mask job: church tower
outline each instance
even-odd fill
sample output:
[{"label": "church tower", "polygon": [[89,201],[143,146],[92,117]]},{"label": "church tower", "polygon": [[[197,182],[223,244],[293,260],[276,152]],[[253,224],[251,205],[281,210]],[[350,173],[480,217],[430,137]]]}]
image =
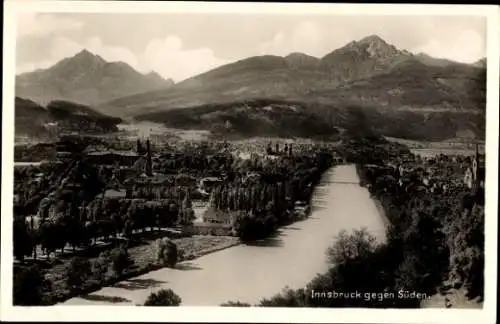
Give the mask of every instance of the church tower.
[{"label": "church tower", "polygon": [[151,153],[150,142],[149,137],[146,142],[147,156],[146,171],[146,175],[148,176],[152,176],[152,162]]}]

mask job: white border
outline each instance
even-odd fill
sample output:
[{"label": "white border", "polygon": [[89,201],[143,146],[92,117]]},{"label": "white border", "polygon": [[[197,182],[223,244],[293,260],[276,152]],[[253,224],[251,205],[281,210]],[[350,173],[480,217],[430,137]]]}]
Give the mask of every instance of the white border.
[{"label": "white border", "polygon": [[[104,321],[141,322],[145,321],[208,322],[279,322],[352,323],[356,322],[387,323],[494,323],[496,307],[497,219],[498,176],[499,60],[499,10],[498,6],[476,5],[329,4],[235,3],[172,2],[70,1],[6,1],[4,7],[4,50],[3,97],[2,158],[1,277],[0,315],[2,320],[19,321]],[[86,306],[18,307],[12,307],[12,220],[13,148],[15,57],[15,40],[16,12],[42,12],[133,13],[181,12],[186,13],[242,13],[292,15],[314,14],[319,15],[407,15],[483,16],[488,18],[487,39],[487,121],[486,134],[487,150],[486,161],[487,177],[486,181],[485,260],[485,301],[483,310],[433,309],[401,310],[357,309],[234,308],[206,307],[153,308],[118,306]]]}]

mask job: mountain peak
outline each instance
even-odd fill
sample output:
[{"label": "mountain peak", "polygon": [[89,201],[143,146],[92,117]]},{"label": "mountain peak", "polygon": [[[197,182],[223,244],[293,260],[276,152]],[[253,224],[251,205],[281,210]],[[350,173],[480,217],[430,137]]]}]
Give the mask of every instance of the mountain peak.
[{"label": "mountain peak", "polygon": [[367,45],[373,44],[384,45],[388,45],[388,43],[379,36],[374,34],[367,36],[356,42],[356,43],[361,44],[369,44]]},{"label": "mountain peak", "polygon": [[315,57],[304,53],[298,52],[293,52],[284,57],[284,58],[287,63],[291,68],[308,69],[313,69],[313,70],[318,68],[320,64],[320,59],[319,59]]},{"label": "mountain peak", "polygon": [[159,73],[153,70],[152,70],[144,75],[152,80],[156,80],[157,82],[161,82],[165,84],[165,86],[170,87],[168,86],[172,86],[176,83],[170,78],[166,79],[162,77]]},{"label": "mountain peak", "polygon": [[163,79],[163,78],[160,74],[153,70],[152,70],[146,74],[147,76],[159,78]]},{"label": "mountain peak", "polygon": [[407,54],[399,50],[394,46],[388,43],[377,35],[369,35],[357,41],[352,41],[342,48],[333,52],[354,51],[360,53],[365,53],[372,57],[385,57],[398,56],[401,54]]},{"label": "mountain peak", "polygon": [[73,56],[73,59],[82,60],[93,60],[98,61],[102,63],[106,63],[106,61],[99,56],[87,50],[88,49],[84,49],[82,50]]}]

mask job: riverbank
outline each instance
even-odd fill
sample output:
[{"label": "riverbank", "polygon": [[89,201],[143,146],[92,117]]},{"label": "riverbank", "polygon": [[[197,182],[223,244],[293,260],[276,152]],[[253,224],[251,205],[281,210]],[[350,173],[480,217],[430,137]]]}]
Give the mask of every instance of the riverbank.
[{"label": "riverbank", "polygon": [[[232,300],[256,305],[264,298],[270,298],[287,286],[293,289],[303,288],[318,274],[327,272],[330,266],[325,252],[336,240],[339,233],[343,230],[349,231],[365,228],[378,239],[385,240],[385,227],[366,189],[359,186],[359,181],[354,165],[341,165],[328,170],[314,191],[310,217],[280,228],[275,236],[260,241],[243,244],[202,256],[191,262],[183,262],[176,268],[165,268],[132,278],[113,285],[109,285],[99,291],[68,300],[64,305],[142,305],[151,292],[161,289],[172,289],[182,300],[181,306],[217,306]],[[308,262],[297,262],[301,260]]]},{"label": "riverbank", "polygon": [[[157,240],[151,240],[129,248],[128,251],[130,257],[133,261],[133,265],[124,271],[122,275],[116,276],[109,268],[102,281],[94,278],[90,278],[84,282],[83,287],[78,291],[72,291],[67,288],[66,281],[66,267],[70,262],[72,258],[67,258],[60,260],[53,266],[46,270],[46,278],[52,282],[52,289],[45,295],[47,305],[53,305],[81,295],[90,294],[103,288],[131,278],[145,274],[165,267],[164,265],[157,262],[156,248]],[[178,262],[192,260],[208,254],[226,249],[240,244],[240,240],[236,237],[222,236],[192,236],[172,240],[177,246],[179,253],[179,257]],[[91,265],[97,260],[99,256],[95,256],[88,259]]]}]

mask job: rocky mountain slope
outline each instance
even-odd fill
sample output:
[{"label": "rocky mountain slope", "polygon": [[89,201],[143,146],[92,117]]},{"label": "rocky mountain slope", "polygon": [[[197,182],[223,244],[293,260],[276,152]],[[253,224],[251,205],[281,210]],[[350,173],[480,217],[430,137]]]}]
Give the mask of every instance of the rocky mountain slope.
[{"label": "rocky mountain slope", "polygon": [[133,94],[159,89],[166,89],[173,85],[173,80],[165,80],[155,72],[147,74],[141,74],[124,62],[107,62],[99,56],[93,54],[85,49],[72,57],[63,59],[50,68],[21,74],[16,77],[16,96],[32,100],[39,104],[44,105],[53,100],[66,100],[90,105]]}]

